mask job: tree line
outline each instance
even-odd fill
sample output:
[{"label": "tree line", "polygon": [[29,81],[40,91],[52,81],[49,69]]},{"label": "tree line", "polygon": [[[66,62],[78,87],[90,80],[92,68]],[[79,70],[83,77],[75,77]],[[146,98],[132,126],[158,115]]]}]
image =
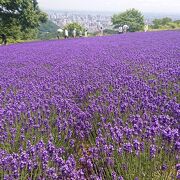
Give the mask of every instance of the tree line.
[{"label": "tree line", "polygon": [[113,15],[112,20],[112,22],[114,26],[114,28],[116,28],[125,24],[129,25],[130,29],[129,30],[130,32],[143,31],[144,29],[145,24],[148,24],[149,26],[149,30],[156,30],[160,29],[161,30],[180,29],[180,20],[175,20],[174,22],[171,18],[167,17],[162,18],[158,19],[157,18],[150,22],[149,23],[145,22],[145,19],[141,12],[135,9],[130,9],[122,13]]},{"label": "tree line", "polygon": [[176,20],[174,21],[170,18],[169,17],[165,17],[165,18],[158,19],[154,19],[151,26],[152,29],[176,29],[180,28],[180,20]]}]

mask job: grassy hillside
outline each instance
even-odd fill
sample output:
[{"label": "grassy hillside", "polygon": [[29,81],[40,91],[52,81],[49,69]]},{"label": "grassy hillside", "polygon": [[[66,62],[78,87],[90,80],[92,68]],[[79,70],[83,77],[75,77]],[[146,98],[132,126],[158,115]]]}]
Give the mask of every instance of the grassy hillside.
[{"label": "grassy hillside", "polygon": [[57,29],[59,29],[59,27],[54,23],[52,21],[48,20],[46,23],[41,23],[39,29],[38,35],[38,39],[43,39],[41,40],[49,39],[53,39],[57,37]]}]

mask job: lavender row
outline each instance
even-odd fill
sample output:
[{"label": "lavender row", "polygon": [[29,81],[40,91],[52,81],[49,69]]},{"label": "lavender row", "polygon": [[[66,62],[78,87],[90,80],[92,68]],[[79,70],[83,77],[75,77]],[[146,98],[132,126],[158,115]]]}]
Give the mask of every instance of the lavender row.
[{"label": "lavender row", "polygon": [[118,35],[107,37],[98,37],[85,39],[27,43],[0,48],[0,154],[0,179],[10,180],[15,179],[26,179],[30,180],[39,179],[75,179],[95,179],[129,180],[166,179],[175,179],[180,177],[179,153],[180,149],[180,80],[180,31],[165,31],[161,32],[137,33]]}]

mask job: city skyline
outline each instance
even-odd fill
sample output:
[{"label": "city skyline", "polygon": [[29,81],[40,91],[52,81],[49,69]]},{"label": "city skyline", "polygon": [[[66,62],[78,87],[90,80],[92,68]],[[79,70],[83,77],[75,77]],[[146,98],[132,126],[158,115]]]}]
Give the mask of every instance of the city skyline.
[{"label": "city skyline", "polygon": [[52,1],[46,0],[38,0],[40,8],[44,9],[61,10],[68,10],[73,11],[71,10],[80,11],[113,11],[111,12],[125,11],[126,9],[135,8],[143,12],[160,13],[165,13],[180,14],[180,1],[178,0],[145,0],[147,1],[141,0],[125,0],[127,1],[121,0],[90,0],[92,1],[86,0],[88,1],[80,0],[76,0],[75,2],[72,0],[61,1],[57,0],[50,0]]}]

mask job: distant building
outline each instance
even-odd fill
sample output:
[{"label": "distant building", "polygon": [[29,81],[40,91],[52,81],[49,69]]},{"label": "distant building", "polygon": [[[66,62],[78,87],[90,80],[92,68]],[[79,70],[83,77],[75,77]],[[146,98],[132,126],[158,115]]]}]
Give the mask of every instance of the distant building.
[{"label": "distant building", "polygon": [[100,23],[102,25],[104,29],[108,28],[112,25],[111,20],[111,15],[91,14],[89,13],[71,12],[68,12],[54,11],[47,11],[48,15],[49,15],[49,19],[51,20],[61,28],[65,26],[67,24],[74,22],[76,22],[82,25],[82,26],[87,28],[89,33],[97,32],[97,25],[98,27]]}]

